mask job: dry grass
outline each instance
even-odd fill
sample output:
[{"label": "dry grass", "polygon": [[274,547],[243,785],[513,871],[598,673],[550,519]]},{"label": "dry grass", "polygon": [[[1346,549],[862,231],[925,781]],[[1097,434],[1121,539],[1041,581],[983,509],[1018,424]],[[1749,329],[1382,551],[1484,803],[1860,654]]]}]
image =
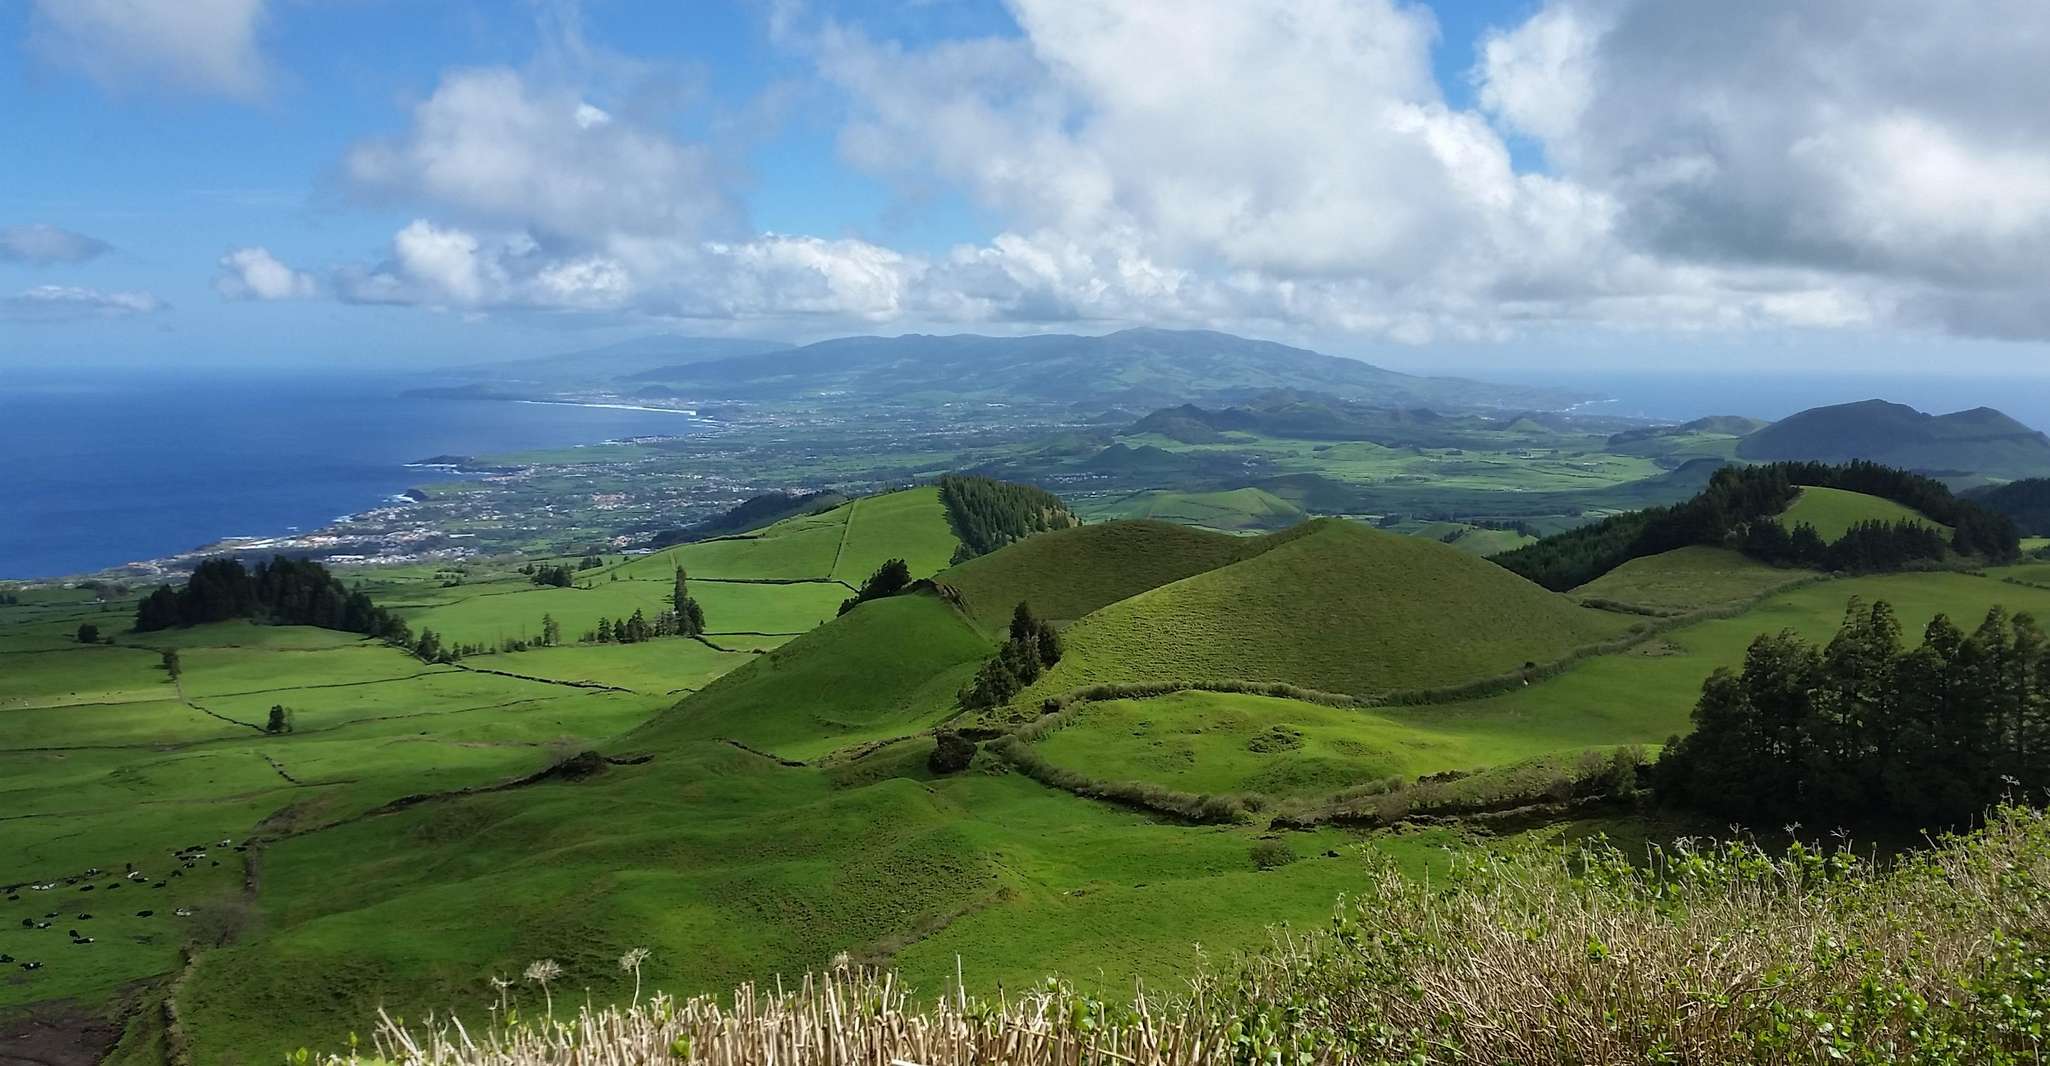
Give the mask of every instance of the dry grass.
[{"label": "dry grass", "polygon": [[1442,1063],[2015,1063],[2040,1062],[2050,1010],[2050,820],[2034,809],[2004,808],[1978,833],[1941,842],[1882,871],[1847,854],[1797,848],[1776,857],[1747,844],[1681,846],[1634,865],[1613,849],[1476,851],[1458,864],[1449,883],[1419,884],[1383,864],[1327,930],[1281,935],[1272,949],[1229,970],[1198,976],[1182,996],[1111,1005],[1054,983],[1018,999],[980,1000],[957,993],[929,1005],[915,1001],[889,976],[843,968],[785,991],[744,986],[730,998],[656,999],[636,1009],[582,1011],[569,1023],[525,1021],[475,1037],[451,1019],[410,1029],[386,1018],[374,1039],[384,1061],[404,1066],[547,1066],[674,1063],[955,1064]]}]

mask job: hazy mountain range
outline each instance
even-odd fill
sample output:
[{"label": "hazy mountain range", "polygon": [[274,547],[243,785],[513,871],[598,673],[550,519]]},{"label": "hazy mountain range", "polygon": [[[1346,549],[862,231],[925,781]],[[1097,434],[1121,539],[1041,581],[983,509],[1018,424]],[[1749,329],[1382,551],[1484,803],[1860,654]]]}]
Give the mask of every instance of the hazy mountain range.
[{"label": "hazy mountain range", "polygon": [[1405,374],[1349,358],[1212,331],[1131,329],[1103,336],[1048,334],[1014,337],[906,335],[845,337],[794,347],[770,342],[658,336],[576,353],[468,368],[438,377],[491,386],[495,392],[605,387],[626,395],[788,402],[835,397],[859,402],[968,400],[997,403],[1075,403],[1143,409],[1180,403],[1230,401],[1276,390],[1300,390],[1378,406],[1446,409],[1563,409],[1593,397],[1567,390]]}]

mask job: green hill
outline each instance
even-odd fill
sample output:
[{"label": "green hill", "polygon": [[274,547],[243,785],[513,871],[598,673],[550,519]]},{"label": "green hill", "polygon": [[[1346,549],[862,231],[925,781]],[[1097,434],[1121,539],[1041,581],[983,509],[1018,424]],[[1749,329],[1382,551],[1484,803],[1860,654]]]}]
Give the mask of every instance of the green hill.
[{"label": "green hill", "polygon": [[1942,415],[1931,415],[1900,404],[1869,400],[1806,410],[1743,437],[1736,451],[1741,458],[1760,461],[1789,459],[1834,462],[1865,459],[1905,469],[1960,477],[1974,475],[2013,479],[2050,475],[2050,439],[1996,410],[1984,407]]},{"label": "green hill", "polygon": [[1115,602],[1177,580],[1230,563],[1260,543],[1165,522],[1140,520],[1102,523],[1042,534],[956,566],[937,579],[959,590],[969,613],[980,625],[993,629],[1007,623],[1017,602],[1028,602],[1038,615],[1059,622],[1072,621]]},{"label": "green hill", "polygon": [[1863,522],[1878,521],[1891,524],[1902,521],[1918,522],[1948,532],[1950,528],[1932,521],[1913,509],[1884,498],[1845,490],[1810,486],[1802,488],[1795,500],[1779,517],[1780,523],[1790,530],[1803,523],[1813,526],[1824,541],[1833,542],[1855,525]]},{"label": "green hill", "polygon": [[1107,510],[1134,518],[1150,518],[1229,531],[1273,530],[1292,525],[1309,517],[1303,509],[1262,489],[1248,487],[1206,492],[1153,491],[1135,494],[1107,505]]},{"label": "green hill", "polygon": [[1812,577],[1809,571],[1774,567],[1730,549],[1705,546],[1689,546],[1630,560],[1599,578],[1573,590],[1572,594],[1583,601],[1598,601],[1626,605],[1656,613],[1679,613],[1736,602]]},{"label": "green hill", "polygon": [[1353,522],[1326,518],[1261,540],[1249,558],[1117,602],[1081,620],[1066,631],[1067,654],[1031,691],[1050,695],[1094,683],[1235,680],[1284,682],[1311,689],[1363,694],[1452,685],[1509,673],[1529,662],[1546,662],[1619,633],[1628,624],[1616,616],[1590,611],[1467,553],[1428,540],[1377,531]]},{"label": "green hill", "polygon": [[630,739],[636,744],[665,748],[689,740],[732,740],[788,758],[807,758],[857,742],[906,735],[929,727],[952,711],[956,693],[992,648],[954,608],[930,593],[912,593],[871,602],[734,670],[650,722]]}]

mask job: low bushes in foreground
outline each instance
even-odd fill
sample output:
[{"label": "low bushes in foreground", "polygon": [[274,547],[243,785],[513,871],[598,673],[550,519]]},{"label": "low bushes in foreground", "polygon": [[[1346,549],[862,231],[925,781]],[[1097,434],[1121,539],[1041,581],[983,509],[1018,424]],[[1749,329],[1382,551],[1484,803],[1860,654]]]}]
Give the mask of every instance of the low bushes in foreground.
[{"label": "low bushes in foreground", "polygon": [[2050,821],[2037,809],[1998,809],[1986,827],[1878,868],[1847,854],[1797,848],[1776,856],[1749,844],[1679,845],[1640,864],[1601,844],[1570,853],[1531,846],[1461,855],[1449,879],[1427,884],[1404,876],[1386,859],[1372,858],[1361,892],[1321,931],[1280,934],[1270,950],[1229,968],[1196,976],[1182,994],[1113,1004],[1053,982],[1024,996],[979,1000],[956,989],[926,1004],[885,975],[844,968],[782,992],[747,985],[728,997],[661,998],[629,1010],[582,1010],[570,1021],[543,1019],[472,1034],[448,1018],[409,1028],[386,1017],[373,1038],[377,1052],[399,1066],[552,1066],[573,1063],[886,1063],[954,1064],[1461,1063],[2039,1063],[2050,996]]}]

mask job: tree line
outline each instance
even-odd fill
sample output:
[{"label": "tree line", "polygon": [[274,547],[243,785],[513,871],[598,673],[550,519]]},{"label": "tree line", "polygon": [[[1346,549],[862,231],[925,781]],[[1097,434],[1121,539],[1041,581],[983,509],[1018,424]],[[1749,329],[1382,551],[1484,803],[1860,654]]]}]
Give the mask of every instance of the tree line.
[{"label": "tree line", "polygon": [[1658,791],[1665,800],[1710,814],[1774,828],[1795,820],[1814,828],[1891,819],[1918,827],[1962,824],[2010,794],[2034,797],[2050,783],[2050,642],[2032,618],[1995,607],[1969,635],[1941,614],[1928,623],[1918,647],[1906,649],[1896,613],[1883,601],[1866,606],[1853,600],[1836,637],[1821,648],[1791,631],[1762,635],[1751,643],[1741,670],[1720,669],[1707,679],[1693,714],[1694,732],[1669,743],[1655,770]]},{"label": "tree line", "polygon": [[239,619],[279,625],[306,625],[368,635],[408,646],[413,641],[404,620],[373,603],[364,592],[349,590],[319,562],[278,556],[250,570],[234,558],[215,558],[200,562],[181,589],[161,585],[139,603],[133,627],[138,633]]},{"label": "tree line", "polygon": [[[1584,584],[1632,559],[1691,545],[1716,545],[1772,553],[1765,561],[1854,570],[1891,570],[1914,560],[1942,558],[1952,553],[1998,561],[2011,559],[2018,553],[2019,533],[2012,519],[1954,495],[1938,480],[1861,460],[1839,465],[1803,461],[1720,468],[1700,494],[1682,503],[1621,514],[1491,557],[1493,561],[1549,589],[1564,591]],[[1843,489],[1888,499],[1918,511],[1936,523],[1953,526],[1953,535],[1930,552],[1925,534],[1867,522],[1838,540],[1852,543],[1815,545],[1815,532],[1784,531],[1790,540],[1781,543],[1767,526],[1779,527],[1775,518],[1791,505],[1802,487]]]},{"label": "tree line", "polygon": [[987,553],[1034,533],[1072,527],[1081,524],[1058,496],[1033,486],[1004,482],[983,476],[951,474],[939,478],[939,491],[951,526],[961,545],[953,558],[956,563]]}]

